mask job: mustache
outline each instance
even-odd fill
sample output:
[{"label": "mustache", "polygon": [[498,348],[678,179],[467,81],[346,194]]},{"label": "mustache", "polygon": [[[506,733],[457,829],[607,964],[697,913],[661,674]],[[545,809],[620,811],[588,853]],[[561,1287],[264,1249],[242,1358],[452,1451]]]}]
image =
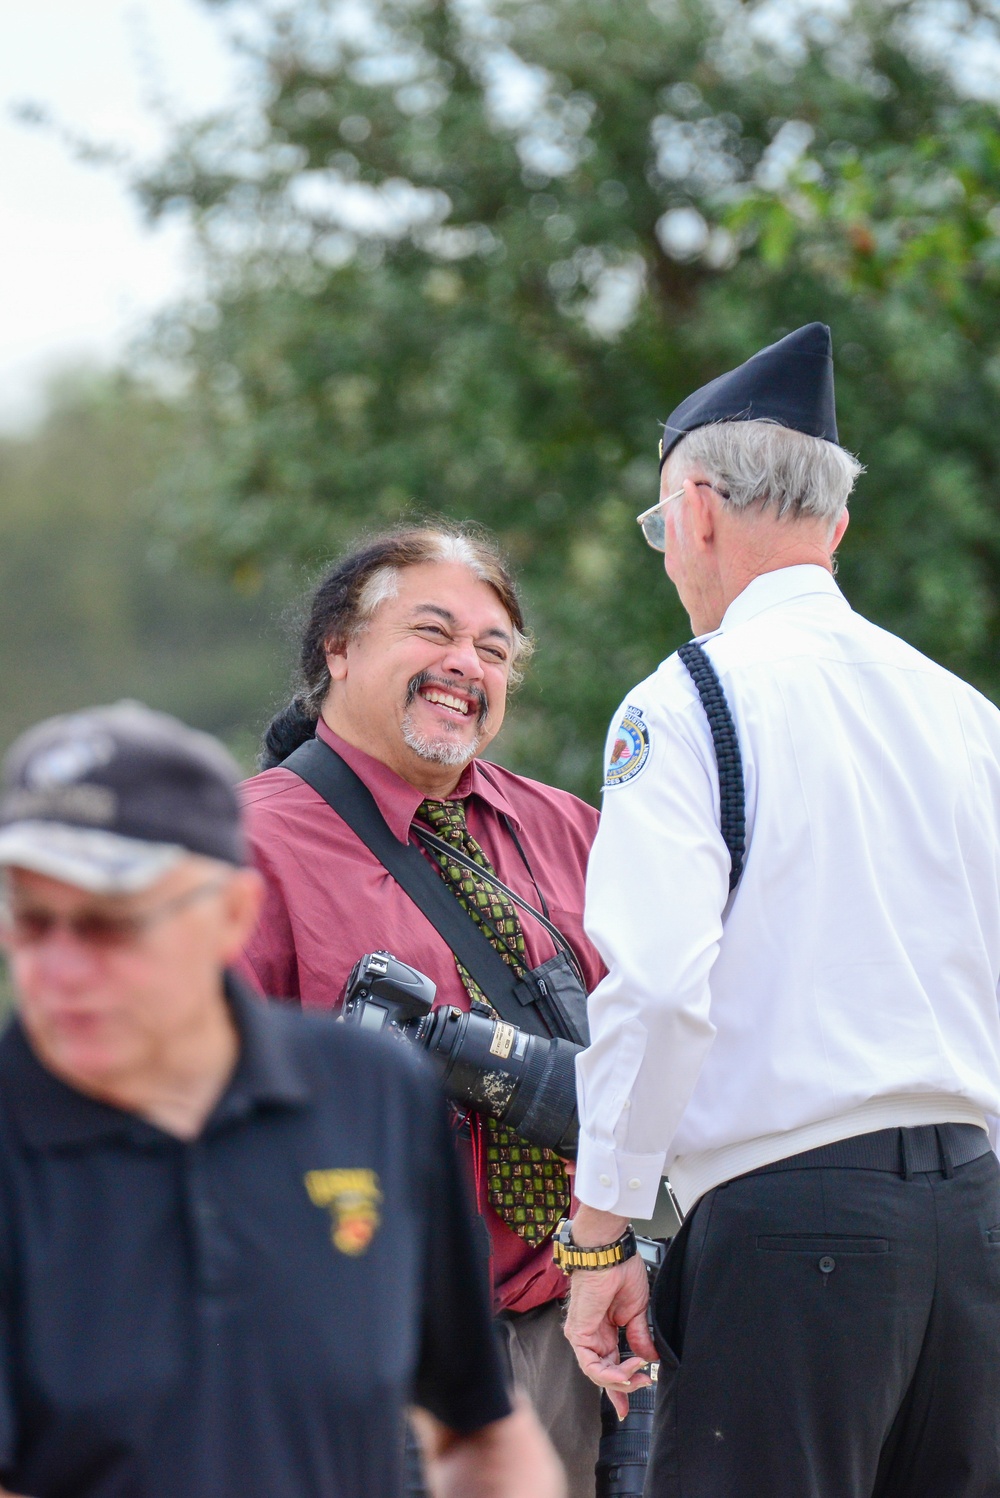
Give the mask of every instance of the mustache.
[{"label": "mustache", "polygon": [[424,670],[411,678],[408,684],[405,705],[408,709],[419,693],[427,686],[435,686],[446,692],[459,691],[463,694],[472,697],[476,704],[476,727],[480,730],[485,723],[488,715],[488,704],[485,692],[478,686],[472,683],[461,683],[437,677],[430,670]]}]

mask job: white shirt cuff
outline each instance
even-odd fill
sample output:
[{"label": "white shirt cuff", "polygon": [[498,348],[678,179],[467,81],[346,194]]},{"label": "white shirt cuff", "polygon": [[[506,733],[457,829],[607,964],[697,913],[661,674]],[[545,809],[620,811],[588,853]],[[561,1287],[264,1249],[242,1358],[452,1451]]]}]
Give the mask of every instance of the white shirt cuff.
[{"label": "white shirt cuff", "polygon": [[657,1205],[665,1161],[665,1152],[653,1155],[632,1154],[600,1144],[580,1131],[574,1187],[577,1198],[586,1205],[631,1219],[650,1219]]}]

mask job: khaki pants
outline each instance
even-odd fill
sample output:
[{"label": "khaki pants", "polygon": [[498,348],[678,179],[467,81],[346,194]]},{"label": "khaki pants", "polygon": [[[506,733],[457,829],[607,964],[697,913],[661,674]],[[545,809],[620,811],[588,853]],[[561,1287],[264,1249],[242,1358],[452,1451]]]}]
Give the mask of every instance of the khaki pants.
[{"label": "khaki pants", "polygon": [[499,1338],[512,1383],[526,1393],[566,1469],[569,1498],[595,1498],[594,1472],[600,1437],[600,1390],[583,1375],[562,1329],[564,1303],[555,1300],[525,1313],[504,1312],[496,1319]]}]

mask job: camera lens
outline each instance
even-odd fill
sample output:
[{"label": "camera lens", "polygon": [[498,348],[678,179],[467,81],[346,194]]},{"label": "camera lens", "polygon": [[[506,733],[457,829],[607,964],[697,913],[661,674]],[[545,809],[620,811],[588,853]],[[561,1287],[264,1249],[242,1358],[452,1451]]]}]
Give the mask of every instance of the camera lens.
[{"label": "camera lens", "polygon": [[645,1478],[650,1452],[655,1394],[655,1386],[646,1386],[629,1394],[629,1412],[621,1423],[606,1393],[601,1397],[601,1435],[598,1458],[595,1468],[596,1498],[642,1498]]},{"label": "camera lens", "polygon": [[578,1133],[575,1081],[575,1056],[580,1048],[570,1042],[531,1035],[487,1014],[440,1007],[420,1023],[419,1038],[443,1066],[443,1081],[448,1097],[489,1114],[526,1139],[571,1158],[575,1152]]}]

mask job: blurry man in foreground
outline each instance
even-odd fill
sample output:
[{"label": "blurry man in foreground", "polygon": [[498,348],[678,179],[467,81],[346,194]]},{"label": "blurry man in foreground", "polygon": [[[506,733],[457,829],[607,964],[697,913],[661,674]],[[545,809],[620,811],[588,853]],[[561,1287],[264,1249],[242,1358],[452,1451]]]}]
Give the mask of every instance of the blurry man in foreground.
[{"label": "blurry man in foreground", "polygon": [[402,1415],[411,1400],[423,1409],[432,1489],[443,1498],[559,1498],[558,1464],[529,1412],[511,1411],[492,1338],[487,1297],[437,1090],[407,1054],[317,1017],[262,1005],[227,974],[256,921],[261,881],[245,864],[231,760],[215,742],[134,703],[42,723],[8,755],[0,814],[0,864],[5,870],[4,933],[19,1009],[0,1046],[0,1479],[18,1495],[87,1498],[378,1498],[399,1493]]}]

